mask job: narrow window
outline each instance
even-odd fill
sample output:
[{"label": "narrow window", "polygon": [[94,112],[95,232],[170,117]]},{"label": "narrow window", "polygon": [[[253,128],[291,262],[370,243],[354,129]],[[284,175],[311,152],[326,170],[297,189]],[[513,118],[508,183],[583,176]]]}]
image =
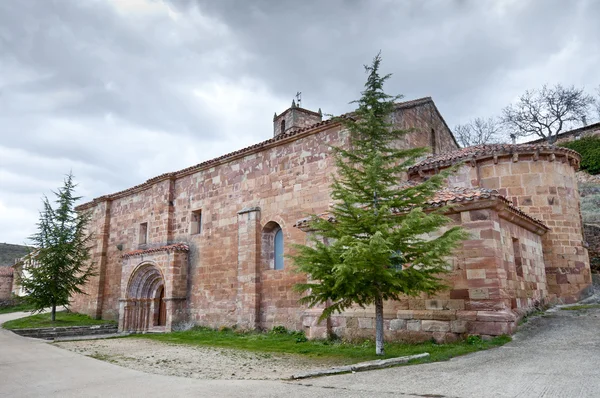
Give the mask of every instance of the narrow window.
[{"label": "narrow window", "polygon": [[145,223],[141,223],[139,229],[139,237],[138,241],[140,245],[146,244],[147,242],[148,228],[148,224],[146,221]]},{"label": "narrow window", "polygon": [[514,261],[516,269],[516,272],[518,276],[523,277],[523,262],[519,240],[516,238],[512,238],[513,247],[514,255]]},{"label": "narrow window", "polygon": [[191,217],[190,234],[200,234],[202,230],[202,215],[201,210],[197,210],[192,212]]},{"label": "narrow window", "polygon": [[284,133],[285,131],[285,120],[282,120],[281,123],[281,133]]},{"label": "narrow window", "polygon": [[281,270],[284,268],[283,245],[283,234],[281,229],[278,229],[275,234],[274,239],[274,270]]},{"label": "narrow window", "polygon": [[430,137],[432,150],[432,153],[435,154],[437,153],[436,148],[436,137],[435,130],[433,129],[431,129]]}]

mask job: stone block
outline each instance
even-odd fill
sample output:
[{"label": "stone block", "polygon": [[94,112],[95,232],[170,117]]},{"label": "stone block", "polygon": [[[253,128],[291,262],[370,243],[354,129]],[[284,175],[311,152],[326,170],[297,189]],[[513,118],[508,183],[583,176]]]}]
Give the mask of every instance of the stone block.
[{"label": "stone block", "polygon": [[410,331],[416,332],[421,331],[421,320],[407,320],[406,323],[406,328],[409,332]]},{"label": "stone block", "polygon": [[374,319],[372,318],[358,318],[358,327],[361,329],[372,329],[374,326]]},{"label": "stone block", "polygon": [[399,330],[406,329],[406,327],[407,321],[403,319],[393,319],[391,320],[390,321],[390,330],[395,331]]},{"label": "stone block", "polygon": [[445,321],[431,320],[423,320],[421,324],[421,329],[422,331],[431,332],[449,332],[450,330],[450,322]]},{"label": "stone block", "polygon": [[486,288],[477,288],[473,289],[469,289],[469,293],[470,299],[477,300],[484,299],[488,299],[489,297],[489,290]]},{"label": "stone block", "polygon": [[[486,277],[486,270],[484,269],[466,269],[467,279],[485,279]],[[473,297],[473,292],[471,292],[471,298],[475,298],[477,297]]]},{"label": "stone block", "polygon": [[467,333],[468,329],[468,321],[464,320],[455,320],[450,322],[450,328],[451,332],[456,333],[462,334],[463,333]]}]

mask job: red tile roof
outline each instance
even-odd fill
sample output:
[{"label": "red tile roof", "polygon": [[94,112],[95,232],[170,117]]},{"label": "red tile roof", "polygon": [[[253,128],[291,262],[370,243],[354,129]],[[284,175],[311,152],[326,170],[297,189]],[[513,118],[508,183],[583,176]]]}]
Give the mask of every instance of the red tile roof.
[{"label": "red tile roof", "polygon": [[182,252],[189,252],[189,246],[181,243],[176,243],[178,244],[174,244],[158,247],[145,249],[141,250],[137,250],[125,253],[122,256],[122,258],[126,258],[135,256],[139,255],[155,253],[164,251],[169,252],[179,251]]},{"label": "red tile roof", "polygon": [[10,267],[0,266],[0,276],[12,276],[14,272],[14,271],[13,267]]},{"label": "red tile roof", "polygon": [[551,153],[574,157],[579,162],[581,158],[579,154],[575,151],[565,148],[547,144],[490,144],[486,145],[480,145],[468,147],[445,153],[435,155],[431,155],[415,165],[409,168],[409,174],[418,170],[449,166],[463,161],[473,159],[478,160],[488,158],[495,156],[505,156],[524,153]]},{"label": "red tile roof", "polygon": [[[541,221],[529,215],[513,205],[510,201],[503,196],[499,194],[497,190],[476,187],[474,188],[450,187],[445,187],[435,193],[433,197],[426,202],[430,207],[442,207],[447,205],[467,203],[480,200],[491,199],[495,199],[500,201],[505,204],[507,208],[510,212],[526,219],[546,231],[550,229]],[[308,227],[312,217],[306,217],[297,221],[293,227],[302,228]],[[332,222],[336,220],[330,213],[322,213],[317,216]],[[406,185],[416,185],[415,182],[410,181],[403,184]],[[395,213],[401,213],[401,211],[395,211]]]}]

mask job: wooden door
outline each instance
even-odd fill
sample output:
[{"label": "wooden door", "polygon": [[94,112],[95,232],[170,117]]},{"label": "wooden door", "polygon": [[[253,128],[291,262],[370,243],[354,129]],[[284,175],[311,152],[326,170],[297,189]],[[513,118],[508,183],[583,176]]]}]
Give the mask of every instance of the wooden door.
[{"label": "wooden door", "polygon": [[164,299],[164,287],[162,287],[160,292],[159,299],[159,314],[158,319],[157,326],[164,326],[166,323],[166,303]]}]

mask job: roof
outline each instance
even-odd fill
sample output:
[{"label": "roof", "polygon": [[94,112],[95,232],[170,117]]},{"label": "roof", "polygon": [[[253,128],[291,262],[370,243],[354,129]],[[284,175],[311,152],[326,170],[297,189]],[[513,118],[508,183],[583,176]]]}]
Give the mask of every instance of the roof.
[{"label": "roof", "polygon": [[[497,190],[478,187],[469,188],[459,187],[444,187],[436,192],[432,198],[426,201],[427,205],[431,208],[436,208],[454,204],[463,204],[490,199],[499,201],[504,204],[509,212],[520,217],[525,219],[545,231],[550,230],[543,222],[529,215],[513,205],[511,201],[499,194]],[[297,221],[293,226],[301,229],[309,226],[312,217],[306,217]],[[321,213],[318,217],[334,223],[335,217],[329,213]],[[417,183],[408,181],[406,185],[416,185]],[[393,211],[398,214],[403,211]]]},{"label": "roof", "polygon": [[523,153],[555,153],[571,156],[580,161],[581,157],[577,152],[570,149],[548,144],[487,144],[483,145],[479,145],[463,148],[453,151],[429,156],[420,162],[409,168],[409,173],[413,172],[420,169],[427,169],[435,167],[446,167],[460,162],[466,160],[479,160],[496,156],[505,156]]},{"label": "roof", "polygon": [[173,252],[177,251],[182,252],[189,252],[189,246],[185,244],[179,243],[158,247],[145,249],[141,250],[137,250],[125,253],[122,256],[122,258],[127,258],[140,255],[156,253],[161,252]]},{"label": "roof", "polygon": [[0,267],[0,276],[13,276],[14,271],[13,267],[8,267],[2,266],[4,267]]},{"label": "roof", "polygon": [[[577,135],[587,131],[596,131],[596,130],[600,131],[600,122],[596,123],[574,129],[558,134],[555,138],[559,139],[574,135]],[[538,139],[527,142],[529,144],[541,143],[547,141],[543,138]]]},{"label": "roof", "polygon": [[[223,155],[174,172],[165,173],[149,179],[143,183],[115,193],[101,196],[90,201],[77,206],[77,210],[84,210],[89,208],[95,204],[102,201],[114,199],[143,190],[158,182],[166,180],[178,178],[204,170],[229,161],[237,159],[251,153],[278,145],[282,142],[297,139],[301,137],[316,133],[336,125],[340,125],[339,118],[351,118],[354,113],[352,112],[341,115],[336,118],[318,122],[308,127],[293,129],[269,139],[236,151],[231,152]],[[406,109],[431,103],[434,107],[440,118],[447,127],[446,123],[435,106],[431,97],[425,97],[414,100],[396,103],[396,109]]]}]

